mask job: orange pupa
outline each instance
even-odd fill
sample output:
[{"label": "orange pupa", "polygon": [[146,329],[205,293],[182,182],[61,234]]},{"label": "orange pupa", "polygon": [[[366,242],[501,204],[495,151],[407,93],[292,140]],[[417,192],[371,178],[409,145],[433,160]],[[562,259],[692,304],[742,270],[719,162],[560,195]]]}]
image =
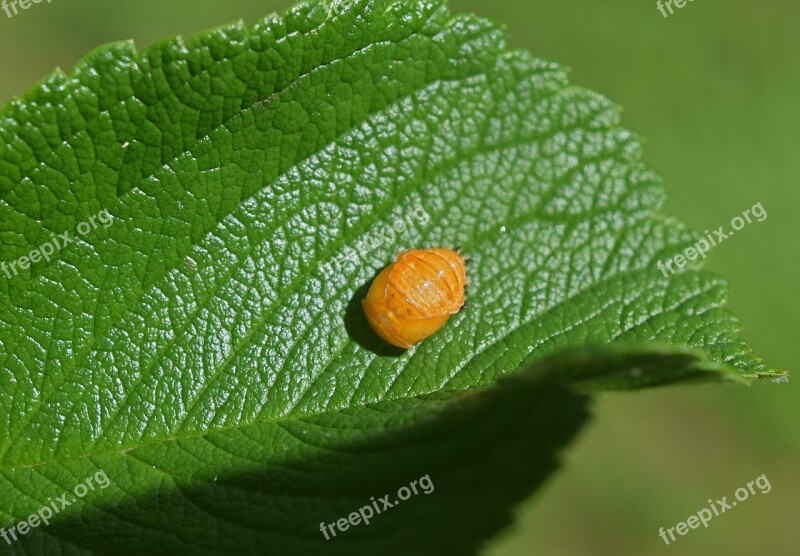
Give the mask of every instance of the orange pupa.
[{"label": "orange pupa", "polygon": [[401,348],[408,349],[438,331],[447,321],[451,315],[458,313],[464,303],[466,280],[465,260],[456,252],[445,248],[427,248],[401,252],[393,263],[386,267],[374,280],[362,304],[368,321],[377,335],[390,344]]}]

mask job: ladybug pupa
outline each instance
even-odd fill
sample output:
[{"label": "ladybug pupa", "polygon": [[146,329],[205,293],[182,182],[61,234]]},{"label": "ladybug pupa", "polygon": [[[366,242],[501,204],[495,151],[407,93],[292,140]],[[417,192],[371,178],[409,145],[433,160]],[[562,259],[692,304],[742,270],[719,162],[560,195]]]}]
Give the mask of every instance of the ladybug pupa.
[{"label": "ladybug pupa", "polygon": [[367,319],[376,334],[388,343],[401,348],[408,349],[433,334],[445,324],[451,315],[458,313],[464,304],[466,277],[465,261],[457,252],[444,248],[426,248],[401,252],[393,263],[389,265],[375,278],[362,304]]}]

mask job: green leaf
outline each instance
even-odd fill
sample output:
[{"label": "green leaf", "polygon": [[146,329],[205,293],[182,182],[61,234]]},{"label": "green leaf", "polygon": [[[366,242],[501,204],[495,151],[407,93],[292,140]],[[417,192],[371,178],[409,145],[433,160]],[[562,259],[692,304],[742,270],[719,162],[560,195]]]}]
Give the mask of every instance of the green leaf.
[{"label": "green leaf", "polygon": [[[569,85],[562,67],[507,48],[499,26],[472,16],[452,16],[439,1],[358,1],[333,9],[313,1],[252,26],[230,25],[193,38],[164,41],[138,53],[130,43],[108,44],[89,55],[68,75],[55,73],[3,111],[0,136],[0,261],[18,262],[0,281],[0,517],[9,527],[102,468],[114,487],[91,493],[9,547],[21,553],[313,553],[325,551],[419,554],[462,541],[465,553],[506,523],[507,508],[539,485],[584,417],[585,393],[598,389],[634,388],[697,379],[730,380],[777,375],[751,354],[724,303],[727,288],[721,279],[693,270],[665,277],[655,263],[682,250],[695,236],[659,211],[665,199],[661,179],[643,165],[638,138],[620,126],[616,106],[597,94]],[[405,247],[460,245],[470,258],[468,307],[419,347],[401,354],[378,343],[358,307],[373,276]],[[380,521],[325,542],[318,523],[344,517],[365,502],[427,473],[448,495],[418,497]],[[614,343],[623,355],[593,352],[586,365],[606,372],[586,376],[562,350]],[[515,391],[497,382],[519,370],[557,367]],[[74,240],[26,268],[18,260],[64,236]],[[509,453],[531,458],[530,475],[507,472]],[[480,433],[454,435],[448,451],[433,448],[463,422]],[[479,492],[497,515],[484,521],[470,505]],[[426,533],[418,536],[415,515],[424,516]],[[629,363],[644,348],[648,365]],[[454,532],[459,515],[470,533]],[[476,475],[487,483],[468,487]]]}]

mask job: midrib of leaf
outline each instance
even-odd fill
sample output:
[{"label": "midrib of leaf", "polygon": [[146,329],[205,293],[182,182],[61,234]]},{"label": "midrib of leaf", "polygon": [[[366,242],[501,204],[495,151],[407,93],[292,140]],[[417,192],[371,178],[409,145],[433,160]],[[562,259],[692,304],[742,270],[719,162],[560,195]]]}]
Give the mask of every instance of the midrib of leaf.
[{"label": "midrib of leaf", "polygon": [[[356,404],[346,408],[342,408],[298,415],[288,413],[272,418],[267,418],[251,423],[239,424],[196,433],[187,433],[150,440],[127,446],[120,446],[112,450],[85,452],[65,457],[55,457],[18,465],[14,464],[0,463],[0,473],[9,473],[21,470],[30,469],[53,464],[60,464],[70,461],[107,456],[126,455],[133,451],[151,446],[193,439],[202,438],[208,435],[240,430],[255,429],[266,426],[279,425],[286,422],[299,421],[329,415],[345,409],[367,408],[374,403],[370,403]],[[433,394],[437,392],[424,392],[413,396],[396,398],[386,401],[403,402],[421,398],[426,395]]]},{"label": "midrib of leaf", "polygon": [[[194,433],[187,433],[145,441],[132,446],[119,446],[112,450],[89,451],[64,457],[56,457],[20,465],[0,463],[0,473],[11,473],[23,470],[31,470],[48,465],[61,465],[66,462],[108,456],[134,456],[133,452],[153,446],[207,437],[234,431],[244,432],[277,425],[282,427],[286,423],[306,421],[333,416],[345,411],[369,408],[383,402],[389,402],[397,404],[420,402],[431,396],[436,396],[438,401],[445,403],[464,395],[466,389],[460,387],[452,389],[435,389],[428,392],[420,392],[412,395],[392,397],[377,401],[353,404],[349,406],[299,414],[286,413],[270,418],[263,418],[251,423],[240,424]],[[734,370],[718,364],[713,371],[701,358],[693,365],[699,372],[735,380],[738,376]],[[536,361],[558,360],[558,355],[545,354]],[[478,393],[482,387],[491,386],[495,378],[493,377],[474,389]],[[571,379],[565,376],[564,383],[568,384]],[[615,350],[621,353],[626,349],[622,347]],[[681,351],[675,350],[671,354],[679,354]],[[492,345],[499,345],[500,340]],[[500,339],[505,340],[507,336]]]},{"label": "midrib of leaf", "polygon": [[[265,427],[293,422],[302,421],[329,416],[348,410],[369,408],[379,402],[365,402],[351,405],[347,407],[328,409],[323,411],[298,414],[287,413],[271,418],[264,418],[251,423],[239,424],[196,433],[187,433],[154,439],[127,446],[119,446],[111,450],[105,450],[89,451],[64,457],[55,457],[23,464],[8,464],[4,462],[0,463],[0,473],[11,473],[22,470],[34,470],[39,467],[50,465],[60,465],[66,462],[106,456],[132,456],[131,452],[153,446],[201,438],[214,434],[222,434],[233,431],[245,432],[250,429],[255,430]],[[395,397],[380,401],[399,403],[405,403],[423,400],[426,396],[435,395],[454,396],[460,391],[442,392],[434,390],[429,392],[422,392],[409,396]]]},{"label": "midrib of leaf", "polygon": [[[85,361],[85,357],[97,346],[97,342],[103,339],[103,335],[110,330],[123,318],[127,311],[119,311],[115,317],[104,324],[104,329],[101,328],[100,333],[92,335],[85,348],[79,351],[77,356],[71,359],[71,363],[62,373],[58,382],[52,384],[48,391],[41,397],[37,407],[41,408],[49,401],[52,394],[58,391],[58,388],[68,379],[70,374],[80,363]],[[413,89],[387,105],[381,106],[375,110],[366,112],[362,121],[368,120],[380,111],[386,110],[401,103],[416,94],[421,90],[432,85],[439,84],[450,81],[446,79],[435,79],[425,83],[421,88]],[[124,307],[129,307],[136,304],[146,292],[146,289],[142,287],[144,282],[139,282],[137,285],[135,296],[129,296],[124,302]],[[38,413],[38,409],[28,413],[26,421],[21,423],[16,434],[22,434],[25,428]],[[299,160],[274,177],[273,183],[277,182],[303,160]],[[234,117],[231,121],[240,120],[244,119],[246,113],[261,108],[255,105],[242,111],[242,113]],[[494,32],[494,28],[483,26],[485,33],[479,33],[476,40],[480,42],[490,34]],[[452,81],[465,82],[479,75],[486,75],[482,72],[472,74],[468,74]],[[452,26],[449,25],[436,36],[440,36],[453,30]],[[365,55],[367,50],[363,49],[347,57],[348,58],[358,55]],[[290,84],[282,92],[294,91],[297,87]],[[104,283],[100,290],[109,290],[113,288]],[[7,445],[5,452],[14,444],[14,438]],[[413,34],[404,40],[410,40],[418,36],[417,34]],[[361,122],[354,122],[348,130],[351,130]],[[137,224],[134,222],[128,227],[131,229],[137,228]],[[380,46],[380,43],[372,43],[368,48],[375,46]],[[173,258],[178,259],[184,255],[180,253]],[[153,257],[153,253],[146,258],[149,262]],[[313,151],[309,156],[316,154],[316,149],[308,149]],[[73,246],[69,246],[62,251],[67,252]],[[193,152],[189,152],[186,156],[188,158],[192,156]],[[305,75],[310,76],[316,72],[312,71]],[[221,126],[217,129],[220,130],[230,126]],[[157,278],[152,278],[151,283],[157,282]],[[120,200],[119,204],[124,205],[126,201]],[[222,215],[217,222],[221,221],[226,215]],[[206,141],[205,139],[197,143],[201,145]],[[336,138],[331,142],[326,143],[328,144],[336,143]],[[41,276],[37,280],[39,283],[44,278]],[[112,245],[110,249],[116,249],[116,245]],[[239,206],[241,206],[245,201],[240,201]],[[139,192],[133,190],[131,195]],[[140,192],[146,194],[146,189]],[[188,251],[189,245],[184,249]],[[225,284],[221,280],[219,284]],[[110,212],[114,214],[113,208]],[[325,66],[317,70],[324,69]],[[5,455],[0,460],[5,459]],[[283,223],[281,220],[278,225]],[[11,356],[8,353],[6,357]],[[32,284],[34,281],[28,282]]]}]

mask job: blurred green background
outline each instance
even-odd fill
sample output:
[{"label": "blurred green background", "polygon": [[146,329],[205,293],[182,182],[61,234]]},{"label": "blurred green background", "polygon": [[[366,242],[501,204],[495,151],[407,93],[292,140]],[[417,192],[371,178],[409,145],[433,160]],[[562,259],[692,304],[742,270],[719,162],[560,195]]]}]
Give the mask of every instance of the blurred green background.
[{"label": "blurred green background", "polygon": [[[799,372],[798,337],[800,246],[796,225],[800,207],[800,68],[800,4],[793,0],[697,0],[664,19],[653,0],[451,0],[452,9],[489,16],[508,25],[510,43],[572,68],[572,82],[603,93],[623,107],[624,124],[646,138],[646,160],[665,177],[671,190],[668,210],[696,229],[716,229],[760,201],[769,215],[766,221],[752,224],[712,251],[707,268],[726,276],[732,289],[729,305],[746,324],[745,335],[756,352],[772,366]],[[544,555],[752,555],[797,556],[800,549],[800,380],[785,384],[669,389],[631,395],[607,394],[597,399],[594,420],[567,454],[565,467],[537,496],[519,509],[519,523],[492,542],[486,552],[489,556]],[[0,103],[22,93],[56,66],[69,70],[82,55],[104,42],[133,38],[140,47],[176,34],[187,35],[240,18],[249,23],[292,2],[284,0],[146,0],[110,3],[97,0],[56,0],[35,5],[11,19],[0,13]],[[658,535],[658,527],[671,527],[707,505],[707,498],[733,497],[734,490],[765,473],[773,491],[756,496],[667,547]]]}]

